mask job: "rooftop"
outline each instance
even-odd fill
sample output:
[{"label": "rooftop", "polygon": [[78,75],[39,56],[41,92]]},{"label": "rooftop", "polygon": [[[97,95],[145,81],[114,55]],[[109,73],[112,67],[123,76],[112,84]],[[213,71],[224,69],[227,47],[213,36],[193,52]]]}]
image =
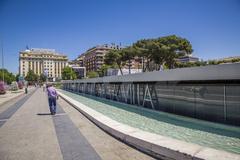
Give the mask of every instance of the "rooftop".
[{"label": "rooftop", "polygon": [[54,49],[50,49],[36,48],[30,48],[32,49],[27,49],[23,51],[20,51],[20,55],[21,53],[36,54],[44,54],[53,55],[62,56],[66,57],[67,56],[61,53],[56,52],[56,50]]}]

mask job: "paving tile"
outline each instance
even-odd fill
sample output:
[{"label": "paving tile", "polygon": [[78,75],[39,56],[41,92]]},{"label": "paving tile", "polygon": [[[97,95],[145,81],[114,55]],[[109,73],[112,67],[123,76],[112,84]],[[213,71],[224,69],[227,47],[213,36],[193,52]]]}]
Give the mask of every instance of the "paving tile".
[{"label": "paving tile", "polygon": [[[95,160],[99,160],[101,159],[96,152],[77,128],[72,122],[67,115],[64,115],[60,116],[53,116],[53,120],[60,147],[62,152],[63,158],[65,160],[77,159],[82,160],[91,160],[89,159]],[[58,109],[62,112],[64,112],[59,105],[58,104]]]},{"label": "paving tile", "polygon": [[39,115],[37,114],[49,113],[49,110],[47,102],[46,94],[41,91],[42,90],[37,90],[6,122],[0,129],[0,159],[3,160],[46,160],[62,160],[62,156],[60,148],[57,139],[51,115]]}]

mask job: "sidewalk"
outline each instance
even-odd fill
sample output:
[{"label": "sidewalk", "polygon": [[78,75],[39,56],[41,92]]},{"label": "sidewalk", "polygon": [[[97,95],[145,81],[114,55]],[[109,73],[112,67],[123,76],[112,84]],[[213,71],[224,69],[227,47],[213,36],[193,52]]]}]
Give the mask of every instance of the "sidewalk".
[{"label": "sidewalk", "polygon": [[79,159],[83,160],[94,159],[94,160],[101,159],[112,159],[116,160],[133,159],[152,159],[152,158],[122,143],[108,135],[89,121],[82,115],[63,100],[58,100],[58,110],[56,116],[49,115],[49,112],[46,94],[39,88],[30,98],[26,100],[23,104],[0,128],[0,160],[16,160],[14,159],[22,160],[62,160]]},{"label": "sidewalk", "polygon": [[61,160],[62,158],[61,152],[58,143],[53,123],[51,116],[38,116],[37,113],[49,113],[47,102],[47,99],[44,93],[39,89],[18,109],[18,110],[0,129],[0,150],[1,160],[12,160],[16,159],[23,160],[29,160],[34,159],[38,160],[42,159],[55,160]]},{"label": "sidewalk", "polygon": [[[16,98],[24,94],[25,94],[25,90],[23,89],[21,89],[17,91],[7,91],[6,94],[0,95],[0,106],[15,98]],[[29,91],[35,88],[31,87],[27,89],[29,90]]]},{"label": "sidewalk", "polygon": [[0,95],[0,105],[1,105],[7,102],[12,99],[21,95],[24,94],[24,90],[22,89],[16,92],[7,91],[6,94]]}]

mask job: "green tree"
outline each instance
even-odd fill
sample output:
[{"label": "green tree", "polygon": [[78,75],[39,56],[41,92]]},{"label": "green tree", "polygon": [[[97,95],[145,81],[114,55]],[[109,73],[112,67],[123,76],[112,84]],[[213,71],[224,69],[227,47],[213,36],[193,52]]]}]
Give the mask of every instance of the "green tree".
[{"label": "green tree", "polygon": [[[181,56],[190,55],[193,51],[191,43],[186,39],[175,35],[171,35],[169,36],[161,37],[153,39],[143,39],[138,41],[131,46],[123,49],[117,50],[112,50],[108,52],[105,56],[105,63],[108,65],[117,65],[122,75],[122,69],[126,64],[130,63],[132,59],[138,58],[138,60],[142,61],[142,68],[143,72],[147,71],[151,71],[155,69],[159,70],[161,65],[165,66],[168,68],[173,68],[178,65],[175,60]],[[129,64],[129,74],[131,69]],[[200,64],[195,64],[198,65]],[[184,66],[183,64],[182,67]]]},{"label": "green tree", "polygon": [[17,74],[16,77],[15,81],[17,81],[18,83],[20,75],[21,74]]},{"label": "green tree", "polygon": [[230,61],[233,63],[240,62],[240,58],[234,58]]},{"label": "green tree", "polygon": [[137,55],[136,53],[136,49],[134,47],[130,46],[130,47],[125,48],[121,50],[122,54],[121,55],[122,64],[126,65],[127,63],[129,70],[129,75],[131,72],[131,62],[135,57]]},{"label": "green tree", "polygon": [[4,82],[8,83],[6,84],[11,84],[11,82],[16,80],[16,78],[14,74],[5,69],[0,69],[0,80],[3,80],[4,78]]},{"label": "green tree", "polygon": [[114,66],[106,65],[108,64],[103,64],[99,70],[97,71],[100,78],[101,77],[106,76],[108,68],[109,69],[110,68],[114,68]]},{"label": "green tree", "polygon": [[151,51],[151,47],[153,44],[152,45],[153,40],[151,39],[142,39],[144,40],[140,40],[133,44],[133,48],[135,49],[135,54],[142,59],[142,69],[144,73],[148,68],[149,70],[149,64],[151,60],[152,62],[152,55],[150,49]]},{"label": "green tree", "polygon": [[123,75],[122,68],[125,65],[124,60],[125,56],[124,58],[124,52],[121,50],[117,50],[113,49],[115,50],[110,50],[105,56],[104,63],[105,61],[105,64],[112,66],[116,65],[119,69],[122,75]]},{"label": "green tree", "polygon": [[209,60],[208,63],[210,65],[217,65],[218,63],[218,61],[214,60]]},{"label": "green tree", "polygon": [[131,64],[131,60],[135,58],[137,51],[134,47],[131,46],[123,49],[117,49],[111,50],[105,55],[105,59],[104,60],[106,65],[111,66],[113,68],[119,68],[122,76],[123,74],[122,69],[127,63],[129,68],[129,72],[130,74],[131,67],[130,62]]},{"label": "green tree", "polygon": [[73,80],[77,78],[76,74],[72,68],[68,66],[64,68],[62,72],[62,79],[65,80]]},{"label": "green tree", "polygon": [[46,82],[47,78],[43,73],[42,73],[39,78],[40,82]]},{"label": "green tree", "polygon": [[34,83],[38,81],[39,77],[37,74],[36,74],[31,70],[29,70],[25,78],[25,80],[29,81],[30,83]]},{"label": "green tree", "polygon": [[91,72],[87,72],[87,77],[90,78],[94,78],[99,77],[98,73],[93,71],[89,71]]},{"label": "green tree", "polygon": [[135,48],[137,56],[142,58],[143,60],[143,71],[149,70],[150,72],[150,62],[153,62],[159,66],[164,64],[169,68],[173,68],[176,63],[176,58],[177,58],[184,55],[188,55],[192,53],[193,52],[192,47],[190,43],[187,39],[179,37],[178,38],[175,34],[170,36],[162,37],[155,39],[146,39],[140,40],[133,44],[134,49]]},{"label": "green tree", "polygon": [[[174,68],[174,67],[176,63],[176,58],[178,58],[181,56],[190,55],[193,51],[191,43],[186,39],[184,38],[179,37],[175,35],[171,35],[169,36],[161,37],[157,39],[158,46],[157,49],[158,50],[154,53],[159,53],[162,55],[160,56],[153,56],[156,63],[161,62],[159,63],[165,63],[168,68]],[[159,59],[158,58],[160,58],[160,62]]]}]

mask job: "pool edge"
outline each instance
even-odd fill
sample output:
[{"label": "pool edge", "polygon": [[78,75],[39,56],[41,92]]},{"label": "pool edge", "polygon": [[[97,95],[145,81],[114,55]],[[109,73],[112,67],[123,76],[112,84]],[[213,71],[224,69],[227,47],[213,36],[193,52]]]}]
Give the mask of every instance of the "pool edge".
[{"label": "pool edge", "polygon": [[90,120],[95,123],[95,124],[106,132],[118,139],[130,145],[135,147],[140,150],[157,158],[166,159],[216,159],[220,160],[227,159],[240,159],[240,155],[228,152],[200,146],[200,145],[189,143],[183,141],[177,140],[167,137],[162,136],[137,129],[118,122],[109,118],[98,112],[73,99],[60,92],[59,91],[59,96],[61,97],[71,105],[83,114]]}]

